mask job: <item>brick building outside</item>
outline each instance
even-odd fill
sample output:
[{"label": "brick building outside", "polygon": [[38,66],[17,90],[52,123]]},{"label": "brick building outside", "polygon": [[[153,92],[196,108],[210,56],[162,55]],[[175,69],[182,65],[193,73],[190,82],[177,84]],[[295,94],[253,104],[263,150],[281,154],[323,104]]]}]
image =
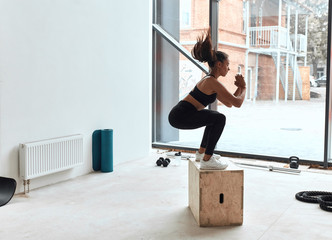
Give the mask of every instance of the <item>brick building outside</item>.
[{"label": "brick building outside", "polygon": [[[252,100],[310,100],[310,85],[309,81],[310,69],[305,63],[306,51],[306,34],[304,29],[302,33],[297,32],[291,33],[290,29],[297,23],[298,14],[294,15],[294,11],[304,14],[300,6],[289,6],[281,0],[271,0],[267,1],[261,0],[252,1],[234,0],[224,0],[219,2],[218,43],[218,50],[226,52],[229,56],[230,62],[230,71],[226,77],[220,80],[232,93],[236,88],[233,83],[235,75],[240,72],[245,76],[247,84],[247,91],[246,98]],[[180,38],[180,43],[190,52],[198,37],[209,28],[209,0],[187,0],[188,4],[180,9],[180,16],[185,12],[185,17],[179,18],[186,23],[181,23]],[[180,59],[180,98],[184,96],[201,78],[204,74],[181,54]],[[278,11],[280,4],[282,11]],[[279,73],[277,70],[279,65]]]}]

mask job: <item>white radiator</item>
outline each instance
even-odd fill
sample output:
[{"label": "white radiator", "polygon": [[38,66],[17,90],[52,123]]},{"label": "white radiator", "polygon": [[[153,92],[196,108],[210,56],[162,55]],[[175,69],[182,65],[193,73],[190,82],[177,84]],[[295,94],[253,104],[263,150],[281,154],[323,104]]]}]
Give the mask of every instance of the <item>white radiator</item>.
[{"label": "white radiator", "polygon": [[83,135],[79,134],[45,140],[20,144],[19,149],[20,175],[23,180],[28,180],[38,177],[69,169],[82,164],[83,162]]}]

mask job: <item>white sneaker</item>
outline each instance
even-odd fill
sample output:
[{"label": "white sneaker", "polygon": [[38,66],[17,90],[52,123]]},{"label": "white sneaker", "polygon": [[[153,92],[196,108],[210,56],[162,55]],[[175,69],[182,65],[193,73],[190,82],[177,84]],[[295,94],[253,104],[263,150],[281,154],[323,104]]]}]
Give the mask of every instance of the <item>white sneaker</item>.
[{"label": "white sneaker", "polygon": [[200,169],[213,170],[223,170],[227,168],[228,167],[228,163],[224,160],[217,160],[214,156],[210,156],[212,157],[207,161],[204,161],[203,158],[200,162]]},{"label": "white sneaker", "polygon": [[[199,162],[203,159],[204,155],[204,153],[200,154],[197,150],[196,152],[196,161]],[[220,159],[221,156],[216,154],[213,154],[213,155],[217,160]]]}]

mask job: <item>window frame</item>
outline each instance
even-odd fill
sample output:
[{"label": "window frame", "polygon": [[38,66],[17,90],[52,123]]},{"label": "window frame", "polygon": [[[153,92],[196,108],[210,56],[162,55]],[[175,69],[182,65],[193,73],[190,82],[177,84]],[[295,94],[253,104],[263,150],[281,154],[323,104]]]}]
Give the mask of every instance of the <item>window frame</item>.
[{"label": "window frame", "polygon": [[[152,96],[153,100],[152,128],[153,128],[152,135],[152,147],[157,148],[164,148],[193,151],[197,149],[193,148],[166,144],[156,142],[156,91],[156,66],[155,62],[157,57],[156,54],[156,36],[158,35],[168,42],[194,64],[205,73],[208,73],[208,69],[202,64],[193,58],[189,52],[175,39],[162,28],[158,22],[158,11],[157,0],[153,0],[153,21],[152,25],[153,37],[152,43],[153,57],[152,77],[153,79],[153,91]],[[325,114],[324,148],[324,160],[320,162],[308,160],[301,161],[306,164],[320,164],[325,168],[332,166],[331,152],[332,144],[331,138],[332,134],[332,119],[328,116],[332,116],[332,108],[331,104],[332,98],[332,87],[330,84],[331,55],[332,55],[331,49],[332,15],[332,0],[329,0],[328,9],[328,47],[327,52],[330,53],[327,57],[326,75],[327,75],[326,91]],[[212,45],[218,47],[218,32],[219,0],[209,0],[209,23],[211,30]],[[223,155],[246,158],[249,158],[285,162],[289,162],[288,158],[280,157],[233,152],[217,151],[214,152]],[[209,109],[217,109],[217,103],[215,102],[209,106]]]}]

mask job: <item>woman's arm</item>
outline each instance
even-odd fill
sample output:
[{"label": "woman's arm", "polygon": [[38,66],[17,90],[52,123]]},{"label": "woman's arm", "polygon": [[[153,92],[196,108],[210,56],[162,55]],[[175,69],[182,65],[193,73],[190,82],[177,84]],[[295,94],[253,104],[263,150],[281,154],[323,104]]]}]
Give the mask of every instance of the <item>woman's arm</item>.
[{"label": "woman's arm", "polygon": [[236,96],[240,96],[243,92],[244,90],[245,92],[246,87],[242,88],[244,87],[238,87],[236,91],[235,91],[233,95]]},{"label": "woman's arm", "polygon": [[214,88],[215,87],[219,101],[223,103],[225,106],[230,107],[234,106],[240,108],[245,98],[246,90],[244,78],[243,79],[242,75],[238,75],[234,78],[236,78],[235,85],[238,87],[234,94],[232,94],[225,88],[223,84],[216,80],[214,84],[215,84]]},{"label": "woman's arm", "polygon": [[245,98],[246,91],[246,87],[238,87],[234,94],[233,95],[240,98],[241,100],[242,98],[242,101],[241,106]]}]

